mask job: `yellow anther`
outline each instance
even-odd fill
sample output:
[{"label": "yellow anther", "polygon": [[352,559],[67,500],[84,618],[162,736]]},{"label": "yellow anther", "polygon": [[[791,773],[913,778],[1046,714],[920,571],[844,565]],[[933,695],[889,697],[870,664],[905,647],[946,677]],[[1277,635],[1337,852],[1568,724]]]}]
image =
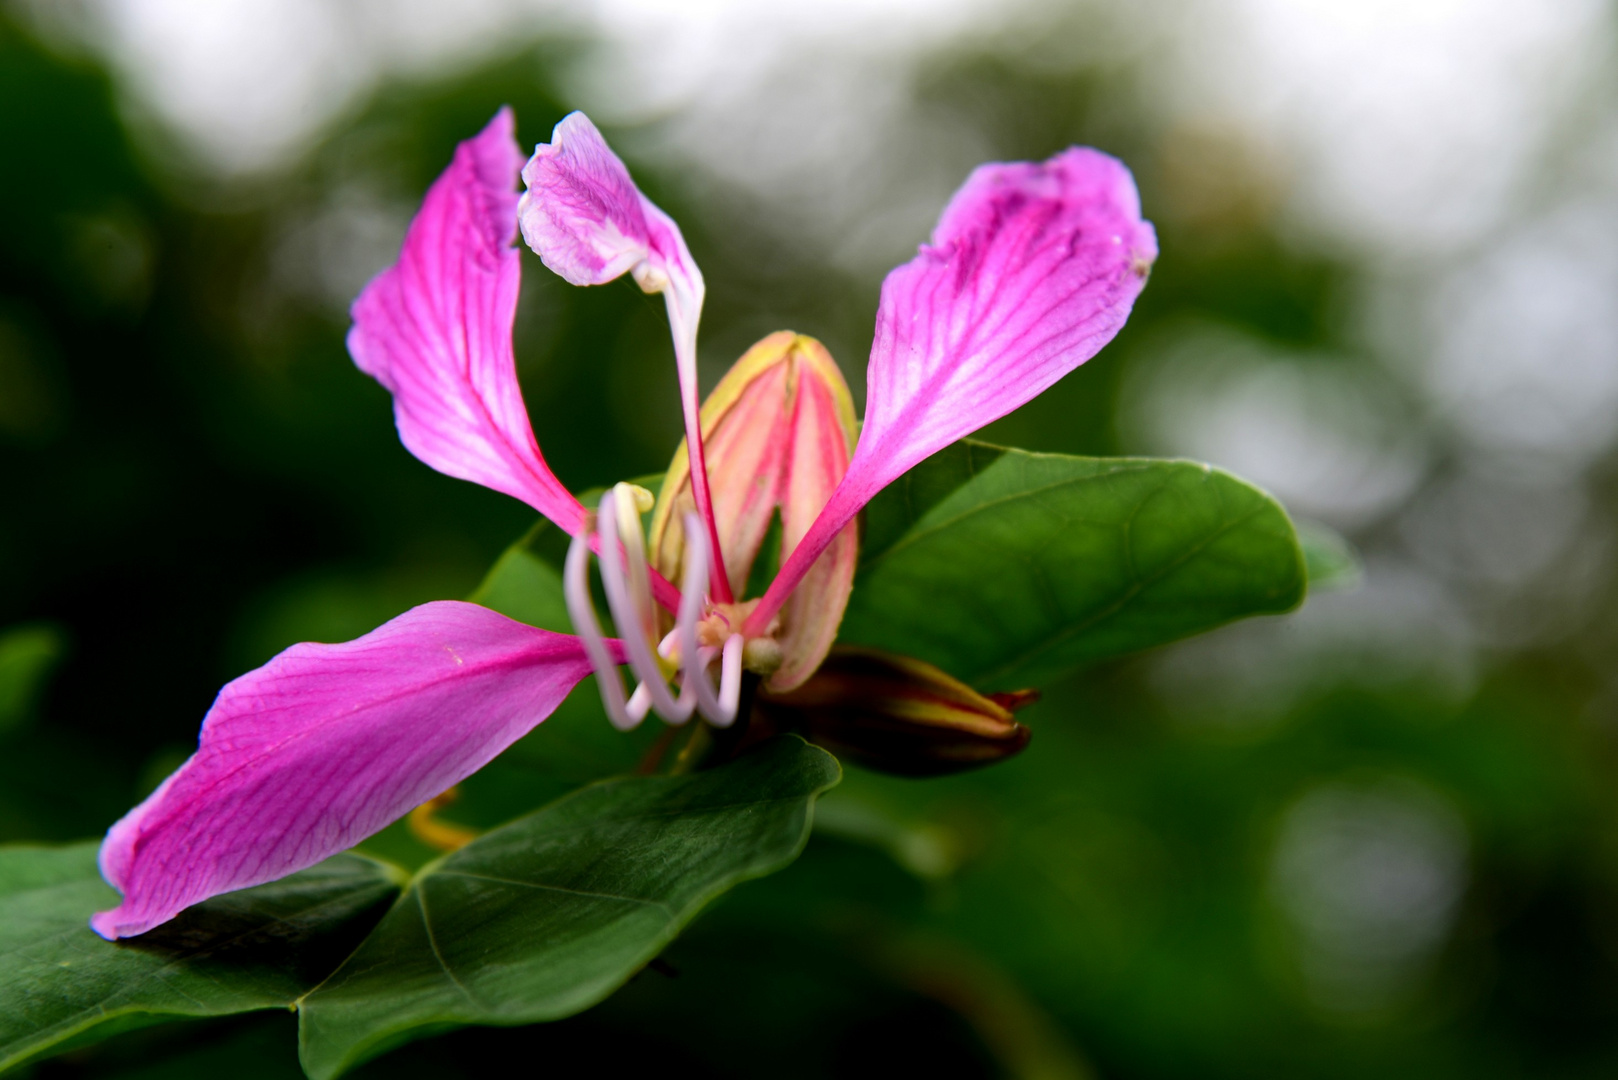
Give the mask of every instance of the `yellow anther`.
[{"label": "yellow anther", "polygon": [[621,494],[629,496],[638,514],[644,514],[650,512],[655,504],[655,497],[650,491],[637,485],[621,482],[614,487]]}]

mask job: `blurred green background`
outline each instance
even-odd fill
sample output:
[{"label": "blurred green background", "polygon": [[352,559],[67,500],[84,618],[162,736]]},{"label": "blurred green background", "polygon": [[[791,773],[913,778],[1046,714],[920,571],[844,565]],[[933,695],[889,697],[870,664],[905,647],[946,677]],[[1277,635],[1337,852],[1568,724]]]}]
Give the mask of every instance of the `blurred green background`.
[{"label": "blurred green background", "polygon": [[[254,3],[30,3],[0,10],[0,840],[94,837],[184,758],[218,685],[299,640],[346,640],[422,600],[464,596],[533,517],[524,505],[422,467],[397,444],[386,393],[354,370],[343,349],[347,301],[393,254],[415,202],[461,140],[509,102],[530,146],[572,107],[591,111],[651,196],[680,222],[709,283],[701,349],[706,387],[758,336],[787,327],[825,340],[859,393],[882,273],[906,258],[972,164],[1096,144],[1133,167],[1163,253],[1130,325],[1103,354],[984,437],[1043,451],[1182,454],[1228,467],[1355,540],[1366,562],[1360,587],[1043,689],[1030,750],[1010,764],[945,781],[899,782],[849,771],[799,864],[725,898],[668,952],[672,973],[645,972],[604,1006],[558,1025],[452,1034],[372,1063],[362,1075],[483,1076],[499,1069],[658,1069],[718,1076],[1583,1077],[1618,1071],[1618,629],[1611,572],[1618,424],[1618,42],[1612,5],[1591,2],[991,4],[697,5]],[[555,471],[575,490],[663,470],[680,431],[663,305],[626,283],[574,290],[526,253],[516,352],[534,427]],[[297,1076],[292,1017],[153,1028],[34,1067],[37,1077]]]}]

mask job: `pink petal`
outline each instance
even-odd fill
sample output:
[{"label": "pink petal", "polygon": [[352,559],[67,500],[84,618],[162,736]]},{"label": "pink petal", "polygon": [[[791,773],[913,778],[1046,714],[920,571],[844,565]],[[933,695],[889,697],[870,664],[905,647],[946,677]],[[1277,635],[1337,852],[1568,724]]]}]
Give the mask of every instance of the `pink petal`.
[{"label": "pink petal", "polygon": [[[518,208],[523,237],[548,267],[574,285],[601,285],[629,272],[645,292],[664,294],[676,359],[689,452],[696,463],[695,503],[707,526],[716,551],[718,543],[701,440],[696,361],[696,341],[705,292],[704,281],[675,221],[638,191],[627,169],[585,114],[575,111],[556,125],[551,144],[540,144],[521,174],[527,187]],[[731,600],[729,583],[722,563],[715,565],[714,591],[718,600]]]},{"label": "pink petal", "polygon": [[534,438],[517,379],[512,346],[512,330],[520,283],[519,252],[513,247],[516,231],[516,180],[523,157],[514,140],[511,110],[503,108],[480,134],[458,146],[451,164],[432,186],[407,233],[398,262],[375,277],[353,304],[348,348],[357,365],[394,394],[396,423],[403,443],[418,458],[444,474],[473,481],[521,499],[570,533],[580,529],[584,510],[550,471]]},{"label": "pink petal", "polygon": [[583,112],[572,112],[554,127],[551,144],[540,144],[521,173],[527,188],[517,206],[523,237],[550,269],[574,285],[600,285],[614,280],[652,256],[645,201],[623,164]]},{"label": "pink petal", "polygon": [[579,639],[527,626],[470,603],[447,601],[421,605],[354,641],[339,645],[299,644],[224,687],[203,722],[198,751],[146,800],[111,828],[99,854],[102,873],[124,896],[119,907],[93,916],[91,927],[108,939],[141,934],[209,896],[281,878],[344,850],[476,771],[551,713],[591,667]]},{"label": "pink petal", "polygon": [[949,203],[931,240],[912,261],[891,271],[884,283],[867,378],[867,408],[860,440],[844,481],[747,623],[750,632],[763,626],[821,551],[880,489],[938,450],[1024,404],[1098,352],[1122,327],[1158,253],[1154,229],[1140,218],[1138,193],[1124,164],[1092,149],[1074,147],[1043,162],[981,165]]}]

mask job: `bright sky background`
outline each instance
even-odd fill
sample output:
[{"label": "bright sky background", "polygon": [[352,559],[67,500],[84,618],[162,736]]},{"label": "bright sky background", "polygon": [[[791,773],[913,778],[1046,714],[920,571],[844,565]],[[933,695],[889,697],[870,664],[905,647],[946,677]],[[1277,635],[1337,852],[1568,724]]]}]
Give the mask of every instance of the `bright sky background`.
[{"label": "bright sky background", "polygon": [[1116,4],[1087,0],[1061,8],[1034,0],[823,0],[786,5],[764,0],[454,0],[34,0],[33,7],[47,22],[70,23],[113,59],[137,107],[176,132],[212,167],[227,173],[272,168],[298,153],[388,74],[452,70],[544,30],[583,29],[605,43],[568,80],[580,103],[608,122],[677,116],[691,158],[783,199],[826,187],[792,179],[887,146],[891,159],[913,158],[913,140],[891,138],[922,120],[907,109],[904,80],[915,60],[965,37],[1024,52],[1058,16],[1067,15],[1071,52],[1138,62],[1143,94],[1167,120],[1243,129],[1289,169],[1299,222],[1345,243],[1451,248],[1475,242],[1520,199],[1528,168],[1609,54],[1608,6],[1599,0],[1138,0]]}]

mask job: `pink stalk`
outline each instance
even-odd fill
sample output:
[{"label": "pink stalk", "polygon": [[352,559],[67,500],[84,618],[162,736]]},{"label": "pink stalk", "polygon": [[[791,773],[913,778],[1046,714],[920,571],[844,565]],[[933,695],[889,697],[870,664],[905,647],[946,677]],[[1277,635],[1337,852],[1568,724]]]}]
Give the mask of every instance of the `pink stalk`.
[{"label": "pink stalk", "polygon": [[846,476],[807,533],[784,563],[759,602],[743,623],[742,632],[745,637],[758,637],[766,631],[772,620],[817,559],[863,507],[872,495],[860,496],[851,492]]},{"label": "pink stalk", "polygon": [[712,502],[700,421],[700,406],[695,349],[695,325],[689,325],[688,312],[693,309],[677,279],[665,291],[666,306],[673,334],[681,392],[682,409],[691,469],[692,489],[697,511],[705,524],[710,546],[710,569],[709,590],[715,602],[732,603],[734,597],[724,563],[718,528]]},{"label": "pink stalk", "polygon": [[692,487],[695,504],[706,527],[711,553],[710,561],[711,567],[710,590],[716,603],[733,603],[734,596],[727,574],[711,497],[700,426],[698,398],[693,364],[688,367],[682,366],[682,384],[686,369],[691,371],[691,387],[682,386],[688,449],[691,465]]}]

